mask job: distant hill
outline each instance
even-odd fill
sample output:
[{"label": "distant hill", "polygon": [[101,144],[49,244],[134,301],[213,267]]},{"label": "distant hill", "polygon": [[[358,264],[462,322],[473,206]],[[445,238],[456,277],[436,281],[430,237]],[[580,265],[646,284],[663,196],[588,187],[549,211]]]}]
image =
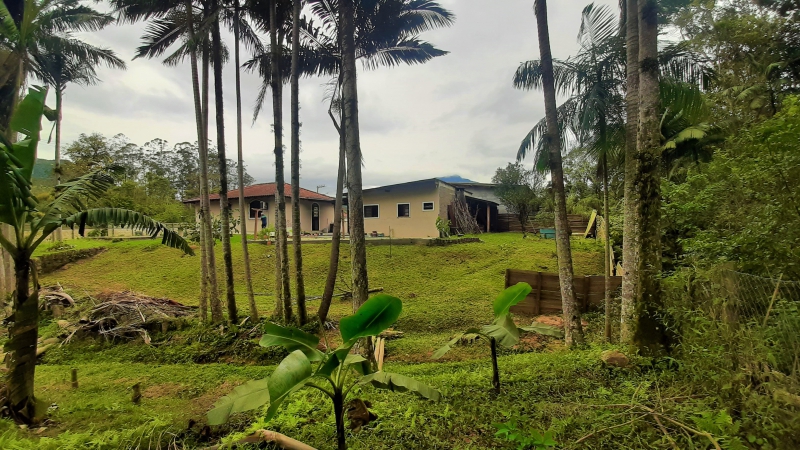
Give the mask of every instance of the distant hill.
[{"label": "distant hill", "polygon": [[450,175],[452,176],[440,177],[439,178],[440,180],[451,183],[467,183],[474,182],[474,181],[464,178],[458,175]]},{"label": "distant hill", "polygon": [[50,160],[37,158],[36,162],[32,176],[33,179],[42,181],[46,181],[54,178],[54,174],[55,160]]}]

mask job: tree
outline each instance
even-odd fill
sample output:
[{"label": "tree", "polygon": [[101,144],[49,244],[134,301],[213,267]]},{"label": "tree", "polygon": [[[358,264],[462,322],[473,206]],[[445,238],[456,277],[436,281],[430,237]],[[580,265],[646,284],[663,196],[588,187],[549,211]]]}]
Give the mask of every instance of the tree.
[{"label": "tree", "polygon": [[234,21],[234,53],[236,106],[237,124],[238,186],[239,196],[239,208],[241,227],[241,239],[244,263],[245,281],[251,317],[254,321],[258,319],[258,314],[253,291],[249,252],[248,247],[247,221],[248,215],[246,214],[244,190],[245,186],[242,140],[242,116],[241,93],[241,85],[240,74],[241,70],[240,57],[240,33],[241,11],[239,0],[234,0],[234,12],[235,16]]},{"label": "tree", "polygon": [[298,320],[301,325],[307,323],[306,297],[303,270],[303,264],[301,242],[300,215],[300,139],[299,103],[300,47],[300,26],[301,0],[292,0],[292,32],[291,43],[292,47],[290,84],[291,122],[291,175],[293,242],[295,273],[296,296],[298,311]]},{"label": "tree", "polygon": [[66,58],[75,58],[79,61],[95,58],[107,59],[108,54],[101,56],[104,52],[75,38],[73,32],[98,31],[113,22],[113,17],[107,14],[103,14],[83,5],[77,0],[65,0],[56,2],[52,0],[25,0],[19,1],[0,2],[0,44],[5,58],[0,84],[5,85],[9,82],[13,82],[13,88],[6,91],[6,96],[0,102],[3,106],[0,112],[0,127],[7,133],[12,109],[18,102],[20,88],[29,73],[38,69],[43,72],[37,63],[37,57],[53,51],[60,51]]},{"label": "tree", "polygon": [[565,342],[569,346],[582,342],[583,334],[573,281],[572,257],[570,243],[570,229],[567,217],[564,186],[563,169],[561,159],[561,144],[556,105],[556,95],[552,57],[550,48],[546,0],[536,0],[534,6],[537,23],[542,71],[542,87],[544,92],[547,129],[545,139],[548,149],[551,182],[555,200],[555,222],[560,284],[562,296],[562,304],[565,326]]},{"label": "tree", "polygon": [[661,208],[660,191],[661,155],[662,147],[659,123],[659,94],[658,33],[658,3],[653,0],[640,0],[638,5],[639,41],[639,53],[638,126],[636,159],[637,167],[633,180],[637,191],[635,196],[636,220],[640,233],[635,248],[638,253],[635,275],[637,279],[637,288],[634,294],[633,307],[629,318],[631,330],[628,341],[643,351],[658,354],[667,347],[663,317],[660,279],[661,273],[661,229],[660,224]]},{"label": "tree", "polygon": [[276,254],[276,305],[280,304],[281,300],[284,320],[287,324],[293,322],[293,314],[289,274],[287,231],[285,211],[286,204],[285,199],[284,159],[282,113],[282,77],[281,64],[283,57],[283,32],[278,29],[285,21],[279,19],[278,0],[270,0],[269,23],[270,47],[272,60],[270,77],[273,105],[274,152],[275,156],[276,207],[276,235],[277,239]]},{"label": "tree", "polygon": [[[382,66],[392,67],[401,64],[422,64],[433,58],[447,53],[420,39],[419,34],[425,31],[451,25],[454,20],[453,15],[434,1],[420,2],[405,0],[381,0],[359,3],[355,9],[357,58],[361,60],[364,68],[373,69]],[[325,321],[332,298],[338,271],[342,216],[343,196],[347,163],[342,94],[343,89],[342,54],[342,29],[341,10],[338,5],[328,1],[310,0],[311,10],[322,22],[322,30],[310,28],[304,31],[313,52],[313,57],[306,65],[310,72],[334,77],[335,81],[329,109],[329,114],[340,137],[339,162],[332,243],[327,279],[318,314],[321,322]],[[381,23],[382,27],[374,27],[374,23]]]},{"label": "tree", "polygon": [[35,162],[46,92],[44,88],[34,86],[20,104],[11,120],[11,129],[24,135],[25,139],[14,145],[4,138],[0,139],[0,222],[13,226],[14,238],[0,237],[1,246],[12,255],[15,267],[16,287],[13,303],[13,314],[9,329],[9,339],[4,348],[9,355],[8,394],[9,410],[17,420],[30,423],[37,415],[34,393],[34,379],[39,320],[38,315],[38,281],[36,269],[30,258],[36,249],[55,229],[65,225],[71,227],[78,226],[82,235],[85,227],[108,223],[142,230],[154,237],[162,233],[162,243],[181,250],[188,254],[194,253],[185,240],[162,224],[138,212],[122,209],[109,208],[87,209],[84,202],[97,198],[113,185],[113,178],[100,169],[60,185],[54,201],[40,206],[31,192],[31,176]]},{"label": "tree", "polygon": [[491,182],[496,184],[495,193],[512,214],[516,215],[522,227],[524,239],[527,233],[527,225],[530,218],[537,213],[543,204],[544,196],[544,187],[538,171],[526,169],[521,163],[508,163],[507,168],[498,168]]}]

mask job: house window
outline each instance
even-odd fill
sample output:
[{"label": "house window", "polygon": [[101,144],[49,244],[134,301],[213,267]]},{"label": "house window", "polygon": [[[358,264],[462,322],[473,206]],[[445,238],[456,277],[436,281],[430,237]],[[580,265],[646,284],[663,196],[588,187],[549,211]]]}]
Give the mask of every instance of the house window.
[{"label": "house window", "polygon": [[397,211],[398,217],[410,217],[410,204],[406,203],[402,203],[397,205]]},{"label": "house window", "polygon": [[264,211],[268,209],[266,202],[258,201],[251,201],[249,204],[249,219],[255,219],[258,215],[259,210]]},{"label": "house window", "polygon": [[378,218],[379,216],[379,206],[377,205],[364,205],[364,218]]},{"label": "house window", "polygon": [[434,202],[423,202],[423,211],[433,211],[434,209]]}]

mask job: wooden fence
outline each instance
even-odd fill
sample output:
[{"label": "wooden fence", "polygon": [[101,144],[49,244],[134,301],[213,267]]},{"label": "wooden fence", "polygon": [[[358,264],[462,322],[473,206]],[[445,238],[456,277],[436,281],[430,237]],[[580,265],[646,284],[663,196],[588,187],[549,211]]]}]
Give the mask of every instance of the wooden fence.
[{"label": "wooden fence", "polygon": [[[510,214],[498,214],[496,225],[497,231],[504,232],[510,231],[517,232],[521,232],[522,228],[516,215]],[[581,215],[574,215],[570,214],[568,217],[572,234],[584,234],[588,225],[589,219]],[[530,232],[535,232],[542,228],[552,228],[552,223],[545,226],[537,222],[535,218],[531,218],[526,226],[526,230]]]},{"label": "wooden fence", "polygon": [[[527,282],[532,288],[531,293],[521,302],[511,308],[511,312],[526,315],[534,315],[561,312],[562,306],[559,278],[558,274],[512,269],[507,269],[505,276],[505,288],[520,282]],[[604,276],[575,276],[574,283],[578,303],[582,311],[604,304],[605,283]],[[622,277],[610,277],[610,288],[613,292],[618,290],[622,283]]]}]

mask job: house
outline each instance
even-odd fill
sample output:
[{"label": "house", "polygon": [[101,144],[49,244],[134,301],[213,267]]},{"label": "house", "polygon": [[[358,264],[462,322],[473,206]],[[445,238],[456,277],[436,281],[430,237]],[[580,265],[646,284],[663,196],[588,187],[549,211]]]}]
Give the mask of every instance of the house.
[{"label": "house", "polygon": [[[305,189],[300,188],[300,227],[302,231],[311,232],[328,232],[332,226],[334,213],[334,198]],[[245,187],[244,192],[246,210],[248,219],[247,228],[249,232],[261,229],[261,222],[260,218],[262,211],[267,219],[267,227],[274,227],[276,208],[276,182],[257,184]],[[284,191],[286,198],[286,212],[287,228],[292,228],[291,199],[291,184],[284,184]],[[239,202],[239,189],[228,191],[228,200],[231,208],[238,218]],[[210,208],[212,215],[220,215],[219,194],[211,194],[210,199]],[[183,202],[196,210],[196,215],[200,211],[200,198],[194,198]]]},{"label": "house", "polygon": [[366,233],[403,238],[427,238],[440,237],[436,224],[437,218],[448,219],[455,226],[455,231],[459,231],[455,218],[455,204],[459,203],[469,210],[469,216],[474,218],[482,232],[493,231],[492,219],[497,217],[498,201],[475,197],[469,189],[434,178],[421,180],[378,187],[363,190],[364,224]]}]

